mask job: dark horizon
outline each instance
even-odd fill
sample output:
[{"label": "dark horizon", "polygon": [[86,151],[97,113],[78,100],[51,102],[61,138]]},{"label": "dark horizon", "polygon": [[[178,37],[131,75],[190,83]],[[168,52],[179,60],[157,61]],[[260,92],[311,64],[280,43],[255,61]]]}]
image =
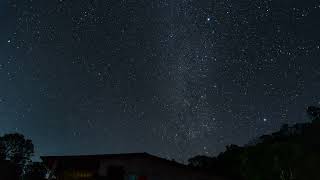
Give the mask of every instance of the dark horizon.
[{"label": "dark horizon", "polygon": [[320,106],[320,5],[318,0],[301,1],[297,0],[267,1],[181,0],[110,1],[94,0],[53,0],[49,1],[33,0],[24,1],[7,0],[0,2],[0,18],[1,24],[0,34],[0,135],[11,132],[18,132],[33,140],[37,159],[41,155],[126,153],[131,152],[146,152],[166,158],[184,162],[190,157],[200,154],[213,156],[225,150],[225,146],[229,144],[242,145],[257,137],[277,131],[285,123],[292,124],[309,121],[304,110],[310,105]]}]

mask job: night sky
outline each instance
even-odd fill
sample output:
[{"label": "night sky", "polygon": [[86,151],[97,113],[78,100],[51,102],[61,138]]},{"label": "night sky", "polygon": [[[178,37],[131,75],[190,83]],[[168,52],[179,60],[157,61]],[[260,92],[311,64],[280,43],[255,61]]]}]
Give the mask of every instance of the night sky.
[{"label": "night sky", "polygon": [[182,161],[197,154],[216,155],[229,144],[243,145],[263,134],[274,132],[284,123],[291,124],[308,121],[304,111],[308,105],[320,105],[320,0],[130,0],[0,0],[0,134],[11,132],[20,132],[32,139],[36,147],[36,155],[94,154],[105,153],[147,152],[167,158],[173,158]]}]

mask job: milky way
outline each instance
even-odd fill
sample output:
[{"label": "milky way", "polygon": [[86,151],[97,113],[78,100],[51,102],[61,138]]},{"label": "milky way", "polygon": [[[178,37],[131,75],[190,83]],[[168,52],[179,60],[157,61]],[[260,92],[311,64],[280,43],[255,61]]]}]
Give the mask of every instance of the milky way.
[{"label": "milky way", "polygon": [[1,2],[0,59],[0,133],[17,131],[23,133],[35,142],[37,154],[82,154],[136,152],[145,151],[168,158],[173,158],[183,161],[196,154],[217,155],[228,144],[246,144],[258,136],[275,131],[284,123],[292,123],[308,121],[304,111],[307,106],[320,104],[320,55],[320,1],[312,0],[307,1],[289,0],[276,1],[272,0],[198,0],[154,0],[136,1],[132,0],[110,1],[93,0],[89,1],[69,0],[50,1],[32,0],[24,1],[10,0]]}]

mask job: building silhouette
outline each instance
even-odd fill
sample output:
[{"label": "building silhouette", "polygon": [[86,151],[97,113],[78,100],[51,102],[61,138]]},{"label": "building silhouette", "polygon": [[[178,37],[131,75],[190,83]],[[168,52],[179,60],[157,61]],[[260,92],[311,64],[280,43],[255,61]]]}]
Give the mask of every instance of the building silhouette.
[{"label": "building silhouette", "polygon": [[95,155],[69,156],[43,156],[41,157],[43,161],[47,166],[50,171],[49,179],[66,180],[210,180],[223,180],[223,178],[215,176],[207,172],[197,170],[182,164],[145,153],[129,153],[127,154],[117,154]]}]

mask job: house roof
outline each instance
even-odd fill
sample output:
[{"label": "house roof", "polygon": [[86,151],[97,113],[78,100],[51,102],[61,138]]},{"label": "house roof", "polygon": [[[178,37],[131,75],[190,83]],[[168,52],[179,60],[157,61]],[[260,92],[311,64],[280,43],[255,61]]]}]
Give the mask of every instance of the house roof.
[{"label": "house roof", "polygon": [[92,159],[90,158],[97,159],[102,159],[119,158],[132,158],[154,156],[144,152],[142,153],[129,153],[111,154],[103,154],[85,155],[71,155],[53,156],[41,156],[41,159],[45,160],[46,159],[88,159],[86,158]]},{"label": "house roof", "polygon": [[106,154],[86,155],[76,155],[56,156],[41,156],[40,158],[45,162],[54,161],[52,160],[63,161],[82,160],[88,161],[93,160],[98,160],[117,159],[126,159],[124,160],[131,159],[149,159],[153,161],[156,161],[184,168],[189,167],[183,164],[181,164],[173,160],[170,160],[153,155],[152,155],[148,153],[144,152],[142,153],[130,153],[110,154]]}]

